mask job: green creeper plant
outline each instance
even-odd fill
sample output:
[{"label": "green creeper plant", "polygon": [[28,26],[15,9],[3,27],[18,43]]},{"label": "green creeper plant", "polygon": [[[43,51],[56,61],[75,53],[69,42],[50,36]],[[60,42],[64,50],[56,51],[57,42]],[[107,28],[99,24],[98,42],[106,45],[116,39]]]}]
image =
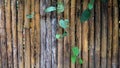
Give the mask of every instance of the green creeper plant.
[{"label": "green creeper plant", "polygon": [[30,19],[34,17],[34,12],[31,14],[26,15],[27,18]]},{"label": "green creeper plant", "polygon": [[59,22],[60,28],[61,26],[64,30],[65,29],[69,27],[69,20],[68,19],[62,20],[64,19],[60,19]]},{"label": "green creeper plant", "polygon": [[58,2],[57,5],[57,7],[53,6],[47,7],[45,10],[46,13],[54,11],[57,11],[57,13],[62,13],[64,10],[64,6],[62,2]]},{"label": "green creeper plant", "polygon": [[79,63],[82,64],[83,64],[83,63],[82,59],[78,57],[78,56],[80,52],[78,47],[72,47],[72,54],[71,59],[72,63],[75,63],[78,58]]},{"label": "green creeper plant", "polygon": [[87,9],[83,11],[81,15],[80,20],[82,23],[86,21],[90,18],[91,14],[91,10],[93,9],[94,4],[94,0],[90,0],[90,2],[88,4]]}]

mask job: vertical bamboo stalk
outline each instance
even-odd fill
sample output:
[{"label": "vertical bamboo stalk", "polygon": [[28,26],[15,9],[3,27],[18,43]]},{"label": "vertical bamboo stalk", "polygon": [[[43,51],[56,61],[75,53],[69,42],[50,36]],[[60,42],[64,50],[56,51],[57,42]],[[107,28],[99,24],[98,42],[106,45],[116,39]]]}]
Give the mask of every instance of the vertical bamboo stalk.
[{"label": "vertical bamboo stalk", "polygon": [[6,0],[5,4],[6,2],[5,8],[6,14],[5,18],[6,16],[6,26],[7,40],[7,52],[8,64],[8,68],[13,68],[13,60],[12,56],[13,58],[12,53],[12,37],[11,30],[12,32],[11,25],[11,11],[10,4],[11,0]]},{"label": "vertical bamboo stalk", "polygon": [[[63,52],[64,48],[63,43],[63,39],[58,39],[58,44],[57,42],[58,50],[58,68],[64,68],[64,55],[63,57],[64,53]],[[57,19],[58,17],[58,24],[60,19],[61,18],[63,17],[63,14],[56,14],[58,15]],[[58,27],[57,28],[57,33],[62,34],[62,29]],[[59,2],[63,2],[63,0],[56,0]]]},{"label": "vertical bamboo stalk", "polygon": [[107,39],[108,43],[107,52],[108,52],[107,57],[107,68],[111,68],[111,64],[112,54],[111,55],[112,51],[112,25],[113,21],[112,12],[113,14],[112,9],[112,0],[109,0],[108,3],[108,25],[107,23],[108,27],[108,41]]},{"label": "vertical bamboo stalk", "polygon": [[46,47],[45,49],[46,43],[46,25],[45,18],[45,14],[44,9],[45,11],[46,5],[45,0],[40,0],[40,14],[41,16],[40,21],[41,27],[40,25],[41,29],[41,68],[46,68],[45,63],[45,61],[46,57],[45,59],[46,55],[45,57],[46,52],[45,54]]},{"label": "vertical bamboo stalk", "polygon": [[[1,46],[1,45],[0,46],[0,68],[2,68],[2,54],[1,49],[2,51]],[[0,37],[0,44],[1,44],[1,35]]]},{"label": "vertical bamboo stalk", "polygon": [[[69,35],[65,36],[67,37],[64,37],[64,68],[70,68],[70,51],[71,49],[70,48]],[[65,9],[64,12],[64,19],[66,19],[70,20],[69,14],[70,12],[69,13],[70,0],[64,0]],[[65,29],[67,30],[67,34],[70,34],[69,32],[69,28]],[[69,22],[70,22],[70,21],[69,20]]]},{"label": "vertical bamboo stalk", "polygon": [[[71,14],[70,21],[70,40],[68,41],[71,41],[70,45],[71,43],[71,48],[75,46],[75,22],[76,24],[75,19],[75,8],[76,0],[71,0],[71,8],[70,6],[71,10],[70,8],[71,11],[70,16]],[[75,63],[74,65],[71,61],[71,68],[75,68]]]},{"label": "vertical bamboo stalk", "polygon": [[0,0],[0,41],[1,45],[0,43],[1,47],[1,68],[7,68],[7,58],[6,45],[6,37],[5,24],[5,7],[4,0]]},{"label": "vertical bamboo stalk", "polygon": [[25,61],[25,68],[30,68],[30,19],[27,18],[26,15],[29,15],[30,13],[30,2],[32,1],[28,0],[25,0],[25,20],[24,26],[25,30],[25,43],[24,48],[25,46],[25,53],[24,51],[25,57],[24,55]]},{"label": "vertical bamboo stalk", "polygon": [[[34,49],[36,41],[35,40],[35,20],[34,16],[31,20],[30,25],[30,39],[31,43],[29,44],[31,44],[30,48],[31,48],[30,52],[30,56],[31,64],[30,63],[31,67],[32,68],[34,68],[35,64],[35,55],[34,57],[35,53],[35,47]],[[34,13],[35,15],[35,11],[34,0],[31,0],[31,9],[30,7],[31,11],[31,15],[32,14]]]},{"label": "vertical bamboo stalk", "polygon": [[[79,19],[81,12],[82,4],[81,0],[77,0],[76,3],[76,24],[75,22],[76,28],[76,45],[79,47],[80,51],[79,57],[81,60],[81,46],[82,48],[81,43],[81,26],[80,17]],[[81,68],[81,66],[79,62],[76,63],[76,68]]]},{"label": "vertical bamboo stalk", "polygon": [[[47,13],[46,16],[46,68],[52,68],[52,61],[51,63],[52,59],[52,55],[51,54],[52,52],[51,48],[53,47],[51,47],[52,45],[51,41],[52,43],[52,26],[50,20],[51,22],[51,17],[50,19],[51,13]],[[50,6],[51,5],[51,1],[49,0],[47,1],[46,2],[46,7]],[[48,58],[48,56],[49,56],[49,57]]]},{"label": "vertical bamboo stalk", "polygon": [[88,41],[89,44],[88,45],[90,46],[88,47],[89,49],[89,63],[88,61],[89,65],[89,68],[94,68],[94,57],[95,59],[94,54],[94,7],[93,10],[91,12],[91,17],[89,21],[89,40],[88,38],[89,42]]},{"label": "vertical bamboo stalk", "polygon": [[20,68],[24,68],[24,58],[23,54],[24,56],[23,51],[23,30],[24,16],[24,1],[22,0],[18,0],[18,21],[17,30],[18,34],[17,32],[18,36],[18,67]]},{"label": "vertical bamboo stalk", "polygon": [[106,56],[107,52],[107,3],[103,3],[101,4],[102,8],[101,10],[102,14],[102,24],[101,28],[102,26],[101,39],[101,66],[102,68],[106,68],[107,62],[107,54]]},{"label": "vertical bamboo stalk", "polygon": [[113,47],[112,56],[112,68],[117,68],[118,66],[118,58],[117,60],[118,56],[118,42],[119,44],[118,37],[118,28],[119,30],[118,24],[119,26],[118,17],[118,4],[117,0],[114,0],[113,3],[113,45],[112,49]]},{"label": "vertical bamboo stalk", "polygon": [[[52,68],[57,68],[57,42],[56,44],[57,41],[55,37],[56,33],[57,25],[57,16],[56,12],[53,12],[51,17],[52,29]],[[52,0],[52,5],[55,6],[56,6],[57,0]]]},{"label": "vertical bamboo stalk", "polygon": [[100,68],[100,40],[101,34],[100,36],[101,32],[101,12],[100,14],[101,10],[100,12],[101,6],[100,8],[101,4],[100,6],[100,2],[101,1],[97,0],[95,2],[95,42],[94,40],[95,44],[95,65],[94,63],[95,68]]},{"label": "vertical bamboo stalk", "polygon": [[17,28],[16,19],[17,21],[16,15],[17,11],[16,13],[16,0],[11,0],[11,4],[12,14],[12,37],[13,41],[12,39],[13,49],[13,59],[14,57],[13,62],[14,64],[14,68],[18,68],[17,61],[18,63],[17,59],[18,61],[17,56]]},{"label": "vertical bamboo stalk", "polygon": [[36,26],[35,30],[36,28],[35,34],[36,38],[35,36],[36,40],[36,46],[34,47],[36,47],[35,51],[36,57],[35,55],[35,60],[36,68],[40,68],[40,60],[41,62],[40,57],[40,47],[41,49],[40,42],[41,44],[40,40],[41,36],[40,35],[41,31],[40,33],[41,29],[40,31],[41,28],[40,27],[41,23],[40,25],[40,2],[41,1],[37,0],[35,2],[35,28]]},{"label": "vertical bamboo stalk", "polygon": [[[84,68],[88,68],[88,22],[87,21],[83,23],[82,24],[82,44],[83,48],[82,46],[83,50],[82,55],[83,60],[83,64],[82,67]],[[88,0],[87,0],[83,2],[83,10],[85,10],[87,6],[88,2]]]},{"label": "vertical bamboo stalk", "polygon": [[[119,47],[119,52],[118,50],[119,54],[119,57],[118,55],[119,58],[118,57],[119,60],[118,64],[118,68],[120,68],[120,46]],[[120,18],[119,20],[119,42],[120,40]],[[119,9],[119,13],[120,15],[120,11]],[[119,44],[120,45],[120,41]],[[119,6],[119,8],[120,8],[120,7]],[[120,17],[120,16],[119,15],[119,17]]]},{"label": "vertical bamboo stalk", "polygon": [[2,68],[2,54],[1,49],[2,51],[1,46],[1,35],[0,37],[0,68]]}]

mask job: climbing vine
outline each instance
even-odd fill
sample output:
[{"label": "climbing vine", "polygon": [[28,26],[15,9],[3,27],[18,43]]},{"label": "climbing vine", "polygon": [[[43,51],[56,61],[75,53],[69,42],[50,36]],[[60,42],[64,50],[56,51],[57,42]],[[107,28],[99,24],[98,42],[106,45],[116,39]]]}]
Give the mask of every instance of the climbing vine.
[{"label": "climbing vine", "polygon": [[[80,17],[81,24],[82,23],[83,23],[88,20],[89,20],[89,19],[91,16],[91,12],[94,6],[94,4],[95,0],[90,0],[90,2],[89,2],[87,7],[82,13]],[[69,20],[67,19],[60,19],[59,22],[58,21],[60,27],[64,29],[65,32],[62,34],[56,34],[56,39],[59,39],[64,37],[67,36],[67,31],[66,30],[69,26]],[[58,14],[64,12],[64,4],[62,2],[58,2],[57,5],[57,7],[53,6],[50,6],[45,9],[46,14],[47,13],[50,12],[57,11]],[[80,64],[84,64],[83,63],[82,59],[78,57],[80,52],[79,48],[77,47],[72,47],[72,54],[71,59],[72,63],[76,63],[76,60],[78,60]],[[106,0],[101,0],[101,2],[105,3],[108,1]]]}]

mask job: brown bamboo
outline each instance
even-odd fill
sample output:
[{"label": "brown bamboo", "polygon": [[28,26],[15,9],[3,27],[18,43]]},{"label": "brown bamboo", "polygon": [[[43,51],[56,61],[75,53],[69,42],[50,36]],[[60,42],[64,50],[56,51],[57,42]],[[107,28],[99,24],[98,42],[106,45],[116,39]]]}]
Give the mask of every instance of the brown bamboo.
[{"label": "brown bamboo", "polygon": [[119,23],[118,20],[119,22],[118,17],[118,4],[117,0],[114,0],[113,3],[113,42],[112,46],[113,44],[112,49],[113,47],[112,52],[112,68],[117,68],[118,66],[118,42],[119,44],[118,37],[118,32],[119,26],[118,28]]},{"label": "brown bamboo", "polygon": [[94,60],[95,56],[94,58],[95,54],[94,56],[94,7],[92,11],[91,9],[91,19],[90,17],[88,24],[89,22],[89,40],[88,38],[89,42],[88,43],[89,47],[88,45],[89,51],[89,63],[88,61],[89,65],[89,68],[94,68],[94,63],[95,65]]},{"label": "brown bamboo", "polygon": [[[120,46],[119,46],[119,56],[118,56],[119,58],[118,59],[119,59],[119,62],[118,62],[118,68],[120,68]],[[120,40],[120,37],[119,37],[119,40]],[[120,42],[119,42],[119,45],[120,45]],[[120,32],[119,33],[120,34]],[[119,36],[120,36],[120,35]]]},{"label": "brown bamboo", "polygon": [[[78,56],[81,60],[81,50],[82,52],[81,47],[82,47],[81,44],[81,26],[80,17],[81,11],[82,5],[81,7],[82,3],[81,0],[77,0],[76,3],[76,21],[75,26],[76,24],[75,28],[76,26],[76,45],[79,47],[80,51],[79,56]],[[81,68],[81,64],[77,61],[76,66],[76,68]]]},{"label": "brown bamboo", "polygon": [[107,57],[106,53],[107,55],[107,3],[102,3],[101,6],[102,6],[101,10],[102,18],[101,17],[102,21],[102,25],[101,23],[102,27],[101,25],[102,30],[101,35],[101,66],[102,68],[106,68],[107,60],[106,56]]},{"label": "brown bamboo", "polygon": [[0,0],[0,39],[1,53],[1,68],[7,68],[7,58],[6,45],[6,37],[5,24],[5,11],[4,0]]},{"label": "brown bamboo", "polygon": [[[30,58],[31,62],[30,60],[31,64],[30,63],[31,66],[29,67],[34,68],[35,64],[35,58],[34,54],[35,56],[35,51],[34,47],[36,46],[35,43],[36,43],[35,38],[35,18],[34,16],[31,20],[30,25],[30,39],[31,43],[29,44],[31,44],[30,49],[31,47],[30,54]],[[34,7],[35,3],[34,5],[34,0],[31,0],[31,14],[33,14],[34,13],[35,15],[35,5]]]},{"label": "brown bamboo", "polygon": [[12,56],[13,58],[12,53],[12,37],[11,30],[12,32],[11,25],[11,9],[10,4],[11,0],[9,0],[4,3],[6,3],[5,8],[6,14],[5,18],[6,16],[6,26],[7,40],[7,52],[8,64],[8,68],[13,68],[13,60]]},{"label": "brown bamboo", "polygon": [[18,36],[18,67],[20,68],[24,68],[24,58],[23,54],[24,56],[23,51],[23,30],[24,16],[24,1],[22,0],[18,0],[18,21],[17,30],[18,34],[17,32]]},{"label": "brown bamboo", "polygon": [[95,44],[95,66],[94,64],[95,68],[100,68],[100,40],[101,34],[100,36],[101,32],[100,34],[101,30],[101,18],[100,20],[101,16],[101,13],[100,15],[101,10],[99,9],[101,9],[100,5],[101,7],[100,2],[101,1],[97,0],[95,2],[95,12],[98,12],[96,13],[95,14],[95,42],[94,40]]},{"label": "brown bamboo", "polygon": [[[82,46],[83,50],[82,48],[83,51],[82,52],[83,63],[82,67],[84,68],[88,68],[88,22],[87,21],[83,23],[82,23],[81,27],[82,25],[82,44],[83,48]],[[87,8],[88,0],[84,1],[83,2],[83,11]]]},{"label": "brown bamboo", "polygon": [[30,19],[29,19],[25,16],[31,14],[30,11],[30,2],[32,1],[28,0],[25,0],[25,13],[24,11],[25,15],[24,17],[25,19],[24,25],[25,33],[25,38],[24,36],[25,40],[25,46],[24,44],[25,50],[24,54],[25,56],[24,55],[25,61],[25,68],[30,68]]},{"label": "brown bamboo", "polygon": [[[64,68],[64,59],[62,58],[64,58],[63,54],[64,56],[63,49],[64,51],[63,40],[62,38],[60,39],[58,39],[58,44],[57,42],[58,50],[58,68]],[[57,24],[57,33],[55,34],[62,34],[62,30]],[[57,16],[58,20],[57,22],[59,23],[60,18],[64,17],[63,16],[63,13],[61,14],[57,14],[58,18]],[[57,0],[57,2],[63,2],[63,0]]]},{"label": "brown bamboo", "polygon": [[[2,56],[1,49],[1,45],[0,46],[0,68],[2,68]],[[1,35],[0,37],[0,42],[1,40]],[[1,44],[1,41],[0,43]]]},{"label": "brown bamboo", "polygon": [[108,3],[108,25],[107,23],[108,27],[108,41],[107,39],[108,43],[107,52],[108,52],[107,57],[107,68],[113,68],[111,67],[112,63],[111,65],[112,53],[112,25],[113,21],[112,12],[113,14],[112,9],[112,2],[113,4],[112,0],[109,0]]},{"label": "brown bamboo", "polygon": [[37,0],[35,2],[35,28],[36,26],[35,30],[36,28],[35,34],[36,38],[35,36],[36,42],[36,46],[34,47],[36,47],[35,51],[36,57],[35,55],[35,60],[36,68],[40,68],[40,60],[41,62],[40,57],[40,47],[41,49],[40,42],[41,44],[40,39],[41,39],[40,35],[41,31],[40,33],[41,29],[40,24],[41,26],[40,21],[40,8],[39,4],[40,6],[40,2],[41,1]]},{"label": "brown bamboo", "polygon": [[[71,11],[70,16],[71,14],[70,21],[70,36],[69,41],[71,41],[70,44],[71,48],[75,46],[75,22],[76,24],[75,19],[75,8],[76,0],[71,0],[70,4],[71,2],[71,8],[70,6],[71,10],[70,8]],[[71,61],[71,68],[75,68],[75,63],[74,65]],[[72,55],[72,52],[71,53]]]},{"label": "brown bamboo", "polygon": [[[1,48],[1,44],[0,46],[0,68],[2,68],[2,55]],[[0,45],[1,43],[1,35],[0,37]]]},{"label": "brown bamboo", "polygon": [[13,48],[13,56],[14,60],[13,58],[14,68],[18,68],[18,64],[17,66],[18,62],[17,55],[17,28],[16,19],[17,21],[16,15],[17,11],[16,13],[16,0],[11,0],[11,4],[12,14],[12,36],[13,42],[12,40]]},{"label": "brown bamboo", "polygon": [[[66,31],[68,35],[65,37],[64,38],[64,68],[70,68],[70,49],[71,51],[70,47],[69,36],[70,38],[69,33],[70,35],[69,31],[69,28],[67,28]],[[70,20],[69,13],[70,13],[69,10],[70,4],[70,0],[64,0],[65,9],[64,12],[64,19],[68,19],[69,21],[70,24]],[[64,29],[64,31],[65,31],[65,30]]]}]

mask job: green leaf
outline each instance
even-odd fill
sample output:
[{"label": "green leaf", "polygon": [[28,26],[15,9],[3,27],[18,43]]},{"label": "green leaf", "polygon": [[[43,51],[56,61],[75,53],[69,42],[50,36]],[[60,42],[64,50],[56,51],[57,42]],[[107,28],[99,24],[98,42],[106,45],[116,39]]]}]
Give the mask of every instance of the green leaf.
[{"label": "green leaf", "polygon": [[71,56],[71,60],[73,64],[74,63],[76,62],[76,58],[78,57],[75,56]]},{"label": "green leaf", "polygon": [[106,3],[109,1],[107,0],[101,0],[101,2]]},{"label": "green leaf", "polygon": [[47,8],[46,7],[45,12],[51,12],[56,10],[56,7],[52,6],[51,6]]},{"label": "green leaf", "polygon": [[90,10],[93,9],[93,4],[89,3],[88,6],[89,11]]},{"label": "green leaf", "polygon": [[90,0],[89,5],[88,3],[88,8],[89,10],[93,9],[94,4],[94,0]]},{"label": "green leaf", "polygon": [[64,6],[62,2],[58,2],[57,7],[57,13],[60,13],[64,11]]},{"label": "green leaf", "polygon": [[56,34],[56,38],[58,39],[62,36],[60,34]]},{"label": "green leaf", "polygon": [[93,4],[94,4],[94,0],[90,0],[90,3]]},{"label": "green leaf", "polygon": [[68,22],[70,21],[66,19],[65,20],[61,19],[59,21],[60,28],[61,27],[65,29],[69,27]]},{"label": "green leaf", "polygon": [[25,16],[28,17],[26,18],[30,19],[34,17],[34,13],[30,14]]},{"label": "green leaf", "polygon": [[67,36],[67,32],[66,31],[62,34],[62,38],[63,37]]},{"label": "green leaf", "polygon": [[83,60],[81,59],[79,59],[79,63],[82,64],[83,64]]},{"label": "green leaf", "polygon": [[72,51],[74,56],[78,56],[79,54],[79,48],[77,47],[72,47]]},{"label": "green leaf", "polygon": [[80,21],[83,22],[87,21],[89,19],[91,15],[91,11],[89,9],[85,9],[87,10],[84,10],[80,18]]}]

